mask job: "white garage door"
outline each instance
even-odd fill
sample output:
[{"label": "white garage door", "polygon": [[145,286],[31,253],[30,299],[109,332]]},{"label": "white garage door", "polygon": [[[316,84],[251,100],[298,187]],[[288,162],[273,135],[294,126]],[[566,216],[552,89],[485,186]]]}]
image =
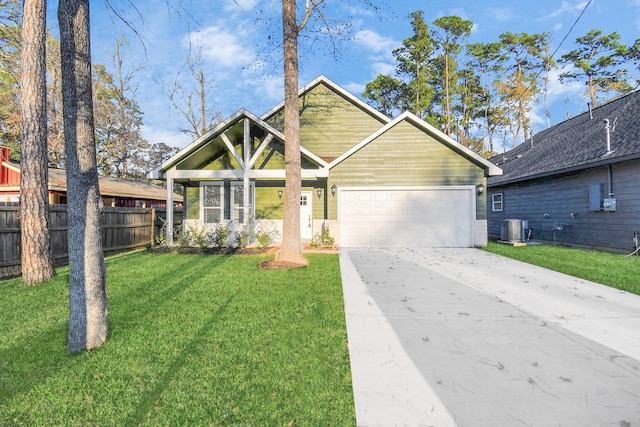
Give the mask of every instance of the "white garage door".
[{"label": "white garage door", "polygon": [[340,245],[348,247],[472,247],[475,212],[475,197],[473,187],[386,188],[342,188],[339,193]]}]

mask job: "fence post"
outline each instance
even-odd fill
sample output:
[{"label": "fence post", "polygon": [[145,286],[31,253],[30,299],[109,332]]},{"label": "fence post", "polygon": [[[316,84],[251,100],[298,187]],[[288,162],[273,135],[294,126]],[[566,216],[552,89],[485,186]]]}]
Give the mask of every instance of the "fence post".
[{"label": "fence post", "polygon": [[155,247],[155,238],[156,218],[157,214],[156,212],[156,208],[152,208],[151,213],[151,247]]}]

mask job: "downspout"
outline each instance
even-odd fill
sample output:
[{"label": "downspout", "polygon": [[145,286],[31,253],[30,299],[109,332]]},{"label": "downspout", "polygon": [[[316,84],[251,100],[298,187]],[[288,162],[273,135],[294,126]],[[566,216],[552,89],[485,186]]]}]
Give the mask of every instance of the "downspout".
[{"label": "downspout", "polygon": [[608,168],[608,197],[612,199],[614,195],[613,190],[613,165],[609,163]]},{"label": "downspout", "polygon": [[[609,119],[604,119],[606,134],[606,153],[603,155],[606,156],[612,153],[611,146],[611,128]],[[613,197],[613,169],[612,164],[608,164],[608,197],[611,198]]]}]

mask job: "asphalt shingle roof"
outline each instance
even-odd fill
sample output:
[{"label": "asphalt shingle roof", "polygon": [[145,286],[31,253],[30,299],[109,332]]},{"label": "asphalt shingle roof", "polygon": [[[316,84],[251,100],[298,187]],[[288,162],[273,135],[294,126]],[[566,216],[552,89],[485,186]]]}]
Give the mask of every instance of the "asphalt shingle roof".
[{"label": "asphalt shingle roof", "polygon": [[[599,107],[592,109],[592,113],[587,112],[540,132],[508,152],[488,159],[503,170],[503,175],[488,178],[488,186],[494,186],[583,169],[605,164],[640,158],[640,91],[636,91]],[[607,133],[605,120],[609,120],[611,153],[607,154]]]}]

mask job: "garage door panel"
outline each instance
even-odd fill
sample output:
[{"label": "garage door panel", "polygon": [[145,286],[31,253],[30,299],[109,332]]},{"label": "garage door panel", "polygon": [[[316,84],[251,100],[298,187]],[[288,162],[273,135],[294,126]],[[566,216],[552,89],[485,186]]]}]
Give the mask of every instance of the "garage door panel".
[{"label": "garage door panel", "polygon": [[386,189],[356,190],[342,189],[340,195],[340,209],[341,245],[346,246],[415,247],[466,247],[473,246],[473,227],[475,210],[472,190],[459,188],[455,189],[444,188],[440,189],[404,189],[392,190]]}]

